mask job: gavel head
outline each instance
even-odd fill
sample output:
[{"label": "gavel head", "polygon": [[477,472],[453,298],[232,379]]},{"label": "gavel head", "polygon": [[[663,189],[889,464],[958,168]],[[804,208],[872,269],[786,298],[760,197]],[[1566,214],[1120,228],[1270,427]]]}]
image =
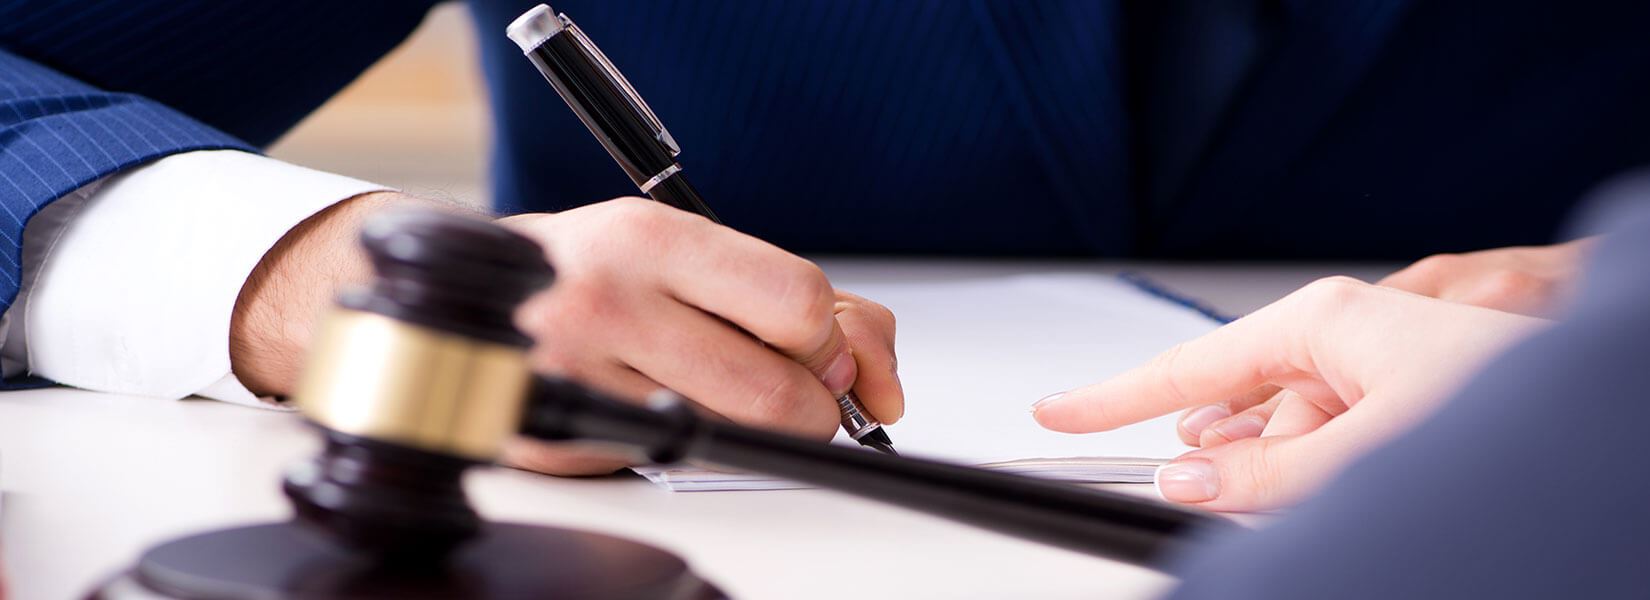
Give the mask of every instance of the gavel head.
[{"label": "gavel head", "polygon": [[326,443],[321,455],[289,471],[283,487],[296,509],[298,520],[328,532],[345,545],[382,555],[439,556],[477,531],[480,519],[466,501],[459,478],[466,467],[495,459],[505,441],[517,434],[530,376],[524,353],[531,341],[513,325],[513,312],[528,296],[551,283],[554,274],[539,244],[489,221],[436,211],[406,211],[379,215],[366,222],[360,237],[376,273],[371,285],[343,293],[320,327],[294,398],[304,415],[322,430]]}]

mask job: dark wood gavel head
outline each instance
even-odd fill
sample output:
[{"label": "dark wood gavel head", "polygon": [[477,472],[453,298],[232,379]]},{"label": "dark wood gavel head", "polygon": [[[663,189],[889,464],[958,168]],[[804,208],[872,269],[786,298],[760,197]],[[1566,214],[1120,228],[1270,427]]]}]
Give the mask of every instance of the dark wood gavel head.
[{"label": "dark wood gavel head", "polygon": [[468,466],[493,461],[504,442],[518,431],[530,374],[524,354],[531,341],[513,325],[513,313],[528,296],[551,283],[554,275],[541,247],[532,240],[485,220],[432,211],[409,211],[376,216],[365,225],[360,236],[376,273],[370,285],[343,293],[322,324],[294,399],[307,418],[324,430],[325,448],[319,456],[290,470],[283,487],[302,522],[319,527],[352,548],[386,554],[436,557],[475,534],[481,522],[465,498],[459,477]]},{"label": "dark wood gavel head", "polygon": [[1147,565],[1183,546],[1191,531],[1230,525],[1215,517],[1117,494],[938,462],[837,447],[697,416],[683,401],[665,393],[643,407],[605,396],[573,381],[532,376],[525,357],[530,340],[513,326],[514,312],[527,297],[550,283],[554,275],[539,245],[490,222],[443,213],[415,212],[377,216],[361,234],[377,274],[371,285],[342,294],[313,344],[295,399],[305,416],[325,434],[322,454],[290,470],[282,487],[296,508],[295,520],[201,533],[149,549],[135,566],[93,594],[98,598],[379,598],[514,597],[711,599],[726,597],[668,552],[638,542],[600,534],[521,524],[484,522],[470,506],[460,482],[466,468],[495,460],[505,442],[519,433],[546,440],[595,440],[629,445],[657,461],[692,459],[771,474],[852,493],[1033,540]]},{"label": "dark wood gavel head", "polygon": [[513,326],[513,313],[528,296],[552,282],[553,273],[539,245],[494,223],[449,213],[425,211],[385,214],[369,220],[360,236],[377,274],[370,285],[344,293],[326,317],[309,356],[294,400],[326,439],[322,453],[290,470],[282,486],[295,508],[295,519],[205,532],[166,542],[147,550],[135,565],[92,592],[90,598],[184,598],[193,599],[525,598],[706,600],[726,597],[674,554],[638,542],[597,533],[481,520],[465,496],[460,477],[469,467],[494,461],[504,443],[520,431],[532,379],[525,357],[530,340]]}]

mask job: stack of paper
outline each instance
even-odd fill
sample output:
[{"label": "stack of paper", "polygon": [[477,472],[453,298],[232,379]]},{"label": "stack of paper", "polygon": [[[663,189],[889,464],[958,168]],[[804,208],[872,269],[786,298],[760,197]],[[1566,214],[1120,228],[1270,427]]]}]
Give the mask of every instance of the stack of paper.
[{"label": "stack of paper", "polygon": [[[1149,483],[1153,481],[1154,470],[1166,461],[1161,459],[1110,457],[1087,457],[1089,458],[1029,459],[976,465],[987,469],[1054,480],[1078,483]],[[635,470],[656,484],[677,492],[716,491],[743,491],[797,489],[808,487],[803,484],[756,474],[720,471],[706,468],[677,466],[673,467],[639,467]]]},{"label": "stack of paper", "polygon": [[[1029,404],[1050,393],[1096,382],[1139,364],[1176,343],[1210,331],[1218,324],[1196,311],[1153,295],[1111,275],[1060,274],[978,279],[892,282],[855,286],[848,290],[887,305],[898,317],[898,354],[907,407],[903,420],[887,429],[900,453],[1065,481],[1086,482],[1150,482],[1156,465],[1187,450],[1174,433],[1175,414],[1108,432],[1078,436],[1044,430],[1031,419]],[[728,473],[689,465],[638,468],[637,472],[674,491],[713,491],[790,489],[801,485],[754,474]]]}]

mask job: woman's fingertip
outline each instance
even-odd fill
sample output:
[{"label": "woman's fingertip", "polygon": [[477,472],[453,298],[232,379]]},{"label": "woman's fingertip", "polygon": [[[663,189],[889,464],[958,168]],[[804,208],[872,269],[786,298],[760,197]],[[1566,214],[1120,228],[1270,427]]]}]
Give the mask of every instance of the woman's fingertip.
[{"label": "woman's fingertip", "polygon": [[1032,404],[1030,410],[1034,415],[1041,409],[1051,405],[1069,393],[1065,391],[1060,391],[1045,396],[1039,399]]},{"label": "woman's fingertip", "polygon": [[1183,503],[1198,503],[1210,501],[1220,497],[1221,485],[1218,469],[1210,461],[1202,459],[1184,459],[1165,464],[1158,468],[1154,477],[1155,486],[1160,496],[1167,501]]},{"label": "woman's fingertip", "polygon": [[1199,439],[1210,425],[1220,420],[1231,416],[1231,411],[1222,405],[1215,404],[1202,406],[1187,412],[1179,423],[1179,428],[1193,439]]},{"label": "woman's fingertip", "polygon": [[1259,437],[1263,432],[1268,422],[1257,415],[1245,414],[1213,424],[1204,431],[1202,440],[1208,440],[1210,435],[1221,438],[1213,441],[1215,445],[1248,438]]},{"label": "woman's fingertip", "polygon": [[1070,425],[1073,418],[1069,400],[1072,396],[1067,392],[1060,392],[1043,397],[1033,404],[1030,411],[1033,418],[1041,427],[1054,431],[1070,433],[1079,432]]}]

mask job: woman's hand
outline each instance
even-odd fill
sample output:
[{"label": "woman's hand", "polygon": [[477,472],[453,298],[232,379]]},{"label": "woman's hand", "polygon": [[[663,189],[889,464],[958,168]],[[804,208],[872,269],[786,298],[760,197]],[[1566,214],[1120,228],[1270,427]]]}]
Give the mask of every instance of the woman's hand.
[{"label": "woman's hand", "polygon": [[1179,345],[1148,363],[1110,380],[1040,402],[1034,409],[1035,418],[1046,428],[1073,433],[1104,431],[1189,407],[1259,398],[1273,398],[1241,411],[1232,419],[1255,419],[1256,435],[1184,454],[1158,471],[1158,490],[1167,499],[1217,510],[1260,510],[1283,506],[1306,494],[1353,457],[1428,414],[1447,393],[1491,355],[1546,322],[1539,319],[1429,298],[1342,277],[1317,281],[1271,305],[1200,338]]},{"label": "woman's hand", "polygon": [[1461,254],[1441,254],[1428,257],[1381,280],[1377,284],[1445,300],[1533,316],[1551,316],[1567,302],[1586,257],[1594,244],[1594,237],[1547,246],[1501,248]]},{"label": "woman's hand", "polygon": [[[1382,279],[1377,284],[1444,300],[1521,314],[1544,317],[1553,315],[1567,303],[1585,260],[1596,238],[1586,238],[1567,243],[1546,246],[1502,248],[1461,254],[1441,254],[1428,257]],[[1277,388],[1268,386],[1239,398],[1187,410],[1178,423],[1177,433],[1186,444],[1205,448],[1260,435],[1271,415],[1285,400]]]}]

